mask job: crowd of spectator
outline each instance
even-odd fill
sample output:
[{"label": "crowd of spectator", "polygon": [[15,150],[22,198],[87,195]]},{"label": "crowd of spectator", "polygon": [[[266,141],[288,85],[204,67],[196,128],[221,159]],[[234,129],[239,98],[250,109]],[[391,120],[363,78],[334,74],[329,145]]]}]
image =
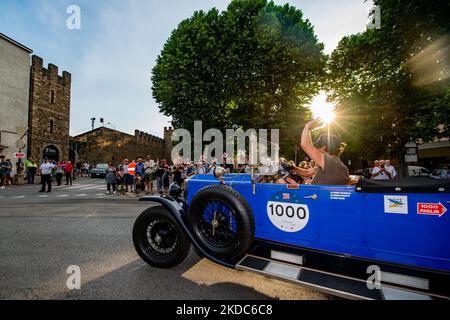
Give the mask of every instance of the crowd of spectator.
[{"label": "crowd of spectator", "polygon": [[391,165],[391,161],[389,160],[375,160],[374,162],[374,166],[371,173],[372,174],[371,179],[376,180],[389,180],[396,179],[397,177],[397,172],[394,166]]},{"label": "crowd of spectator", "polygon": [[[126,158],[116,165],[112,162],[108,163],[105,179],[108,194],[122,193],[126,192],[152,194],[156,193],[168,195],[170,183],[176,182],[181,188],[185,179],[191,175],[212,173],[215,166],[223,166],[228,173],[241,173],[245,172],[246,165],[221,165],[214,161],[208,164],[204,161],[185,163],[170,164],[166,159],[153,160],[151,155],[145,157],[139,156],[131,160]],[[28,184],[35,184],[35,175],[40,174],[41,182],[41,192],[51,192],[53,180],[58,186],[62,185],[65,177],[65,185],[71,186],[75,178],[89,177],[95,165],[88,162],[77,162],[74,167],[70,160],[57,162],[47,159],[38,164],[33,158],[29,158],[23,163],[16,164],[18,170],[22,166],[26,174],[25,178]],[[397,172],[390,160],[375,160],[370,172],[371,179],[378,180],[390,180],[399,178]],[[0,190],[12,184],[11,172],[13,167],[10,159],[0,154]],[[312,169],[317,168],[317,164],[308,158],[298,164],[301,169]],[[449,172],[447,164],[440,172],[441,179],[449,178]],[[303,184],[311,184],[312,177],[304,178]]]},{"label": "crowd of spectator", "polygon": [[[114,194],[118,191],[123,192],[130,192],[152,194],[157,193],[167,195],[169,192],[169,187],[171,183],[176,182],[181,188],[185,179],[194,174],[199,174],[212,173],[214,168],[217,164],[213,162],[209,164],[204,161],[197,163],[185,163],[171,164],[165,159],[160,159],[154,160],[149,154],[145,157],[139,156],[131,161],[127,158],[123,159],[122,163],[116,166],[111,161],[108,165],[106,176],[107,190],[107,194]],[[245,166],[239,166],[235,167],[225,165],[227,172],[243,172]]]}]

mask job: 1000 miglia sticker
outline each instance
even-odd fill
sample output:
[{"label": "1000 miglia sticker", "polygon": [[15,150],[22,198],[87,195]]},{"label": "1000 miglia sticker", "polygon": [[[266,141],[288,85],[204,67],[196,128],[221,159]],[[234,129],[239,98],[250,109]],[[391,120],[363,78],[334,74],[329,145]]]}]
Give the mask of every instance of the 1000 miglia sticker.
[{"label": "1000 miglia sticker", "polygon": [[305,204],[301,204],[299,198],[296,194],[292,193],[281,192],[274,195],[267,204],[267,215],[274,226],[283,231],[288,232],[297,232],[306,227],[309,219],[309,207]]}]

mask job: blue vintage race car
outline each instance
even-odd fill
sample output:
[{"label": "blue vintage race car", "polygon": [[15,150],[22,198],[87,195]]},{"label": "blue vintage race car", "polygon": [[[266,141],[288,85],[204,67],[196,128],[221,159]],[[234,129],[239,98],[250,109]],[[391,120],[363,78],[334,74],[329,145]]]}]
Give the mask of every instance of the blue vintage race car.
[{"label": "blue vintage race car", "polygon": [[356,185],[330,186],[306,185],[287,185],[259,182],[254,175],[246,174],[226,175],[220,172],[213,175],[196,175],[185,181],[185,196],[181,198],[181,189],[176,185],[171,185],[171,197],[142,197],[140,201],[152,201],[159,205],[148,208],[137,218],[133,230],[134,245],[141,258],[154,267],[167,268],[181,263],[187,255],[191,244],[198,254],[226,267],[255,272],[319,290],[338,296],[357,299],[450,299],[450,211],[450,183],[426,178],[409,178],[380,182],[361,178]]}]

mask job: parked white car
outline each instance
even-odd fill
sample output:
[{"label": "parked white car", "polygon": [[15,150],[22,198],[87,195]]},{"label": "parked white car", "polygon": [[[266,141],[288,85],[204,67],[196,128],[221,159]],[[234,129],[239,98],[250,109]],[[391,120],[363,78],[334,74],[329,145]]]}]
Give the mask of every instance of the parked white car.
[{"label": "parked white car", "polygon": [[448,171],[444,169],[435,169],[430,175],[431,178],[438,180],[445,180],[450,179]]},{"label": "parked white car", "polygon": [[442,169],[436,169],[438,170],[434,170],[430,175],[431,178],[438,180],[442,179],[441,178]]},{"label": "parked white car", "polygon": [[408,172],[409,176],[420,177],[427,177],[431,174],[429,170],[423,167],[417,166],[408,166]]}]

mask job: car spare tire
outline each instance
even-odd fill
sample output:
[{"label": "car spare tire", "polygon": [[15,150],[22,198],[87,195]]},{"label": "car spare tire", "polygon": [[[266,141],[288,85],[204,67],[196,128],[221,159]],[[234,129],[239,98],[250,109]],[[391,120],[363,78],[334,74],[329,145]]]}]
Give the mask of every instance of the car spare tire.
[{"label": "car spare tire", "polygon": [[221,184],[206,187],[197,192],[190,203],[188,213],[188,219],[194,233],[207,253],[220,260],[227,262],[234,262],[241,257],[249,248],[254,238],[254,219],[250,207],[241,194],[226,185]]}]

